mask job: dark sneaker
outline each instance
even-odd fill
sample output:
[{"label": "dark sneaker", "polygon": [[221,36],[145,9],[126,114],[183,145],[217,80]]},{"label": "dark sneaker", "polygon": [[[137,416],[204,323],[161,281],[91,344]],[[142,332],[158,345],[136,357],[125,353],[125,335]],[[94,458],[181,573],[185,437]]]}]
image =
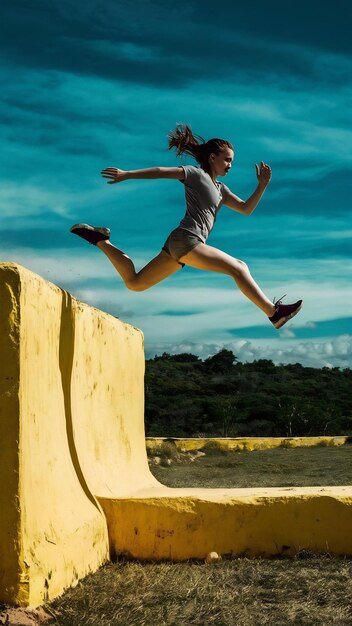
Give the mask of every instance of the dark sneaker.
[{"label": "dark sneaker", "polygon": [[94,227],[90,225],[86,224],[76,224],[70,228],[70,232],[79,236],[94,245],[101,241],[109,240],[110,236],[110,229],[103,227]]},{"label": "dark sneaker", "polygon": [[299,312],[303,305],[303,301],[300,300],[293,304],[282,305],[282,299],[286,296],[282,296],[276,303],[275,298],[273,303],[276,309],[276,310],[273,316],[268,318],[277,329],[282,327],[286,322],[292,318]]}]

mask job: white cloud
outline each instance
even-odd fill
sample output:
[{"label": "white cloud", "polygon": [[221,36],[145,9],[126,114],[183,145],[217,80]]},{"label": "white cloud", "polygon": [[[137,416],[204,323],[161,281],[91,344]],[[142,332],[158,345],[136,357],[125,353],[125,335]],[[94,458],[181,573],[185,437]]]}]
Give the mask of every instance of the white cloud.
[{"label": "white cloud", "polygon": [[316,342],[310,341],[295,343],[285,347],[278,347],[278,341],[266,343],[262,340],[250,342],[242,340],[222,343],[200,343],[189,341],[184,341],[177,343],[163,343],[146,344],[147,350],[147,358],[152,358],[156,354],[167,352],[171,354],[177,354],[183,352],[189,352],[197,355],[204,359],[214,354],[223,348],[234,351],[233,352],[240,362],[250,362],[261,359],[270,359],[276,364],[300,363],[304,366],[317,368],[326,367],[339,367],[343,369],[352,367],[352,335],[343,335],[326,341]]},{"label": "white cloud", "polygon": [[306,322],[306,324],[302,327],[304,328],[308,328],[312,329],[316,328],[317,324],[313,322]]},{"label": "white cloud", "polygon": [[[226,341],[231,330],[268,324],[265,315],[244,297],[231,279],[215,273],[202,272],[185,268],[165,281],[144,292],[136,293],[128,290],[113,267],[99,251],[89,246],[75,246],[73,241],[71,249],[36,250],[17,248],[2,254],[2,260],[16,262],[69,290],[78,298],[115,315],[121,315],[120,310],[134,312],[134,323],[138,323],[152,342],[163,341],[179,341],[184,338],[196,340],[208,337],[215,341]],[[282,279],[282,266],[289,268],[290,264],[288,259],[279,263],[272,261],[262,263],[258,260],[259,272],[253,272],[267,296],[280,296],[287,291],[287,303],[303,297],[304,305],[298,317],[285,328],[285,332],[294,332],[297,327],[313,327],[317,322],[351,315],[352,289],[348,267],[344,261],[313,263],[308,271],[305,260],[298,261],[285,284]],[[132,250],[130,254],[139,269],[150,257],[147,250]],[[176,315],[185,311],[193,315]],[[173,312],[173,316],[166,312]]]},{"label": "white cloud", "polygon": [[46,250],[41,253],[37,250],[30,250],[18,248],[1,254],[1,262],[10,262],[17,263],[38,274],[48,280],[55,283],[68,290],[78,290],[81,282],[87,280],[100,280],[106,278],[106,266],[103,258],[99,259],[98,253],[94,254],[95,250],[85,253],[81,251],[70,249]]},{"label": "white cloud", "polygon": [[[23,216],[45,214],[45,216],[49,213],[65,218],[70,217],[73,207],[77,206],[78,199],[76,194],[72,191],[63,190],[59,194],[57,189],[51,189],[43,186],[26,183],[15,183],[11,181],[4,181],[2,185],[2,191],[0,199],[0,210],[3,218],[16,216],[16,221],[11,225],[18,228],[18,223],[17,219]],[[84,195],[79,200],[81,203],[84,199]],[[46,218],[43,215],[43,224]]]},{"label": "white cloud", "polygon": [[281,339],[292,338],[296,337],[295,336],[295,333],[291,330],[293,329],[284,328],[280,333],[279,335]]}]

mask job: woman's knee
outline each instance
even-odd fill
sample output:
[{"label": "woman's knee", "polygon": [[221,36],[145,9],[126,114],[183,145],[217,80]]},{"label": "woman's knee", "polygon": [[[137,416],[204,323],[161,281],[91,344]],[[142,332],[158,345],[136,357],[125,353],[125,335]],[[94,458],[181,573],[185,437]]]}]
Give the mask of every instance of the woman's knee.
[{"label": "woman's knee", "polygon": [[236,259],[236,260],[232,265],[232,273],[234,278],[249,274],[249,269],[247,264],[243,261]]},{"label": "woman's knee", "polygon": [[241,259],[240,263],[242,271],[247,272],[245,273],[249,273],[249,268],[247,264],[243,261]]},{"label": "woman's knee", "polygon": [[137,292],[143,291],[147,289],[148,288],[142,281],[138,279],[138,276],[134,277],[125,281],[126,287],[130,290]]}]

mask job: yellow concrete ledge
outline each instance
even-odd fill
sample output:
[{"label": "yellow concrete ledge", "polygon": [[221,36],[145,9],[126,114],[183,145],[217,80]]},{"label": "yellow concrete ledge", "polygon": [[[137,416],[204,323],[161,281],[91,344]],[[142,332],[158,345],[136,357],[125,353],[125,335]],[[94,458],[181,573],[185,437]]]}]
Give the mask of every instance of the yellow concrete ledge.
[{"label": "yellow concrete ledge", "polygon": [[123,555],[130,558],[180,561],[191,559],[204,559],[209,552],[214,551],[221,555],[244,555],[250,557],[282,555],[293,555],[303,549],[319,553],[326,552],[334,554],[352,555],[352,486],[338,487],[273,488],[243,489],[172,489],[164,487],[132,495],[127,499],[99,499],[108,520],[109,536],[112,554]]},{"label": "yellow concrete ledge", "polygon": [[201,450],[209,446],[213,446],[223,450],[252,451],[262,449],[269,449],[279,447],[289,448],[311,446],[341,446],[351,441],[351,437],[345,436],[320,436],[316,437],[266,437],[210,438],[185,438],[163,437],[146,437],[146,446],[147,450],[156,450],[166,443],[170,443],[176,446],[178,450],[184,452]]}]

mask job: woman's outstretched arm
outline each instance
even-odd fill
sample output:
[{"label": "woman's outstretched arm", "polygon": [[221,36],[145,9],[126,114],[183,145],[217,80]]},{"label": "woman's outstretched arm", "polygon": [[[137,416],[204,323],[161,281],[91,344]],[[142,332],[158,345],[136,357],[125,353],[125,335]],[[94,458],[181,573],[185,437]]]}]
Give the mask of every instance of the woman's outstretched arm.
[{"label": "woman's outstretched arm", "polygon": [[256,164],[256,173],[258,181],[258,185],[253,194],[245,201],[240,198],[231,192],[226,199],[225,205],[234,210],[246,215],[250,215],[254,211],[271,179],[271,167],[261,162],[260,167]]},{"label": "woman's outstretched arm", "polygon": [[125,171],[117,168],[111,167],[104,169],[101,173],[104,178],[108,178],[108,184],[114,184],[130,179],[149,179],[166,178],[183,180],[184,176],[184,171],[182,167],[158,167],[136,170]]}]

